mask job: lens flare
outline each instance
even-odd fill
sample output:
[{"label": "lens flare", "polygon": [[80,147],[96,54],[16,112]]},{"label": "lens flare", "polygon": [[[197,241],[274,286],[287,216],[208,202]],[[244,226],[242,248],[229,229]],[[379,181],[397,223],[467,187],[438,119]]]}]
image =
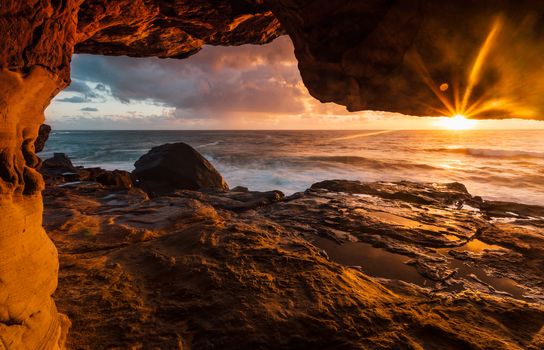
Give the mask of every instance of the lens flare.
[{"label": "lens flare", "polygon": [[505,96],[492,88],[475,99],[473,93],[476,87],[481,83],[482,73],[489,61],[492,52],[498,40],[499,35],[503,32],[504,20],[500,15],[493,22],[472,64],[467,71],[464,88],[460,88],[461,77],[453,77],[450,84],[443,82],[437,83],[432,77],[420,55],[416,52],[412,53],[410,57],[413,61],[416,69],[424,82],[440,102],[442,106],[438,108],[428,105],[433,110],[445,116],[450,116],[450,118],[444,118],[444,128],[460,130],[470,128],[475,124],[469,118],[485,117],[486,113],[499,111],[506,115],[527,118],[534,118],[535,110],[523,104],[513,96]]}]

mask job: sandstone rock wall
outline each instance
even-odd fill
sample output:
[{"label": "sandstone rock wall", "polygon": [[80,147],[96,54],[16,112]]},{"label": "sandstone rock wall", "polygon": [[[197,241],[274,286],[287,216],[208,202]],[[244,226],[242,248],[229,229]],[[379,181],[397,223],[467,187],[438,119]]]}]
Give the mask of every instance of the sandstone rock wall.
[{"label": "sandstone rock wall", "polygon": [[42,179],[35,169],[39,164],[39,159],[34,153],[34,143],[40,124],[44,121],[43,112],[52,97],[65,84],[61,78],[39,66],[36,66],[27,73],[12,72],[5,69],[0,72],[0,101],[2,105],[0,123],[0,298],[0,345],[7,349],[54,349],[60,346],[67,327],[66,319],[57,313],[55,305],[51,297],[57,285],[58,261],[56,249],[45,233],[42,227],[42,214],[43,208],[41,194],[44,184]]}]

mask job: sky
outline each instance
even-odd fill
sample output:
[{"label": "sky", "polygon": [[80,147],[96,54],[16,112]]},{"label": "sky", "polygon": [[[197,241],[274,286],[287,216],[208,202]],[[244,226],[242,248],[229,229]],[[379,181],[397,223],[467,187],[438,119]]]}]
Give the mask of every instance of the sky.
[{"label": "sky", "polygon": [[[302,82],[290,39],[284,35],[269,44],[261,46],[249,45],[234,47],[218,47],[206,46],[198,53],[185,60],[149,58],[111,57],[87,55],[74,55],[71,65],[72,84],[55,97],[46,111],[46,122],[58,130],[100,130],[235,129],[239,130],[322,129],[364,130],[377,129],[448,129],[459,125],[444,118],[413,117],[400,114],[375,111],[349,112],[344,107],[331,103],[322,103],[311,96]],[[544,122],[511,119],[478,121],[460,125],[463,127],[487,129],[544,129]]]}]

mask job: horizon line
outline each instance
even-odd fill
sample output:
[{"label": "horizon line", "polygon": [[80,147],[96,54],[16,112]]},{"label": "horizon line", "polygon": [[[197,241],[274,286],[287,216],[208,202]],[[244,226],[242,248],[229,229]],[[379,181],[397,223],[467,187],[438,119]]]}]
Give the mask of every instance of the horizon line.
[{"label": "horizon line", "polygon": [[459,130],[445,129],[441,128],[433,129],[392,129],[382,128],[360,129],[56,129],[52,128],[51,132],[56,131],[386,131],[439,131],[457,132],[478,131],[527,131],[544,131],[544,129],[518,128],[514,128],[510,129],[506,128],[476,128]]}]

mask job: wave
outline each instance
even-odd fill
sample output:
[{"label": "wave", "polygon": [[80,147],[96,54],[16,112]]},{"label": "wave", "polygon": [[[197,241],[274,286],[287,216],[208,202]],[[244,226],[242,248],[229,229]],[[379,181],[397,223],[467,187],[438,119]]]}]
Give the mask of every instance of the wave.
[{"label": "wave", "polygon": [[426,164],[406,162],[402,162],[398,161],[393,162],[374,159],[357,156],[311,156],[307,159],[314,161],[319,161],[339,163],[350,165],[371,167],[377,169],[383,168],[388,169],[394,168],[401,169],[416,169],[435,170],[440,169],[433,166]]},{"label": "wave", "polygon": [[381,160],[356,156],[295,156],[281,155],[264,157],[260,155],[248,154],[213,155],[205,154],[205,157],[213,163],[216,162],[228,166],[234,166],[243,169],[280,169],[278,168],[299,169],[343,168],[350,167],[363,168],[377,170],[395,170],[399,171],[408,170],[431,171],[441,169],[428,164],[414,163],[406,161]]},{"label": "wave", "polygon": [[544,152],[529,151],[513,150],[495,149],[479,148],[438,148],[434,149],[429,149],[428,151],[444,152],[451,153],[464,154],[476,157],[506,158],[544,158]]},{"label": "wave", "polygon": [[218,141],[213,142],[200,145],[193,147],[196,149],[204,148],[206,147],[219,145],[221,142],[220,140]]}]

